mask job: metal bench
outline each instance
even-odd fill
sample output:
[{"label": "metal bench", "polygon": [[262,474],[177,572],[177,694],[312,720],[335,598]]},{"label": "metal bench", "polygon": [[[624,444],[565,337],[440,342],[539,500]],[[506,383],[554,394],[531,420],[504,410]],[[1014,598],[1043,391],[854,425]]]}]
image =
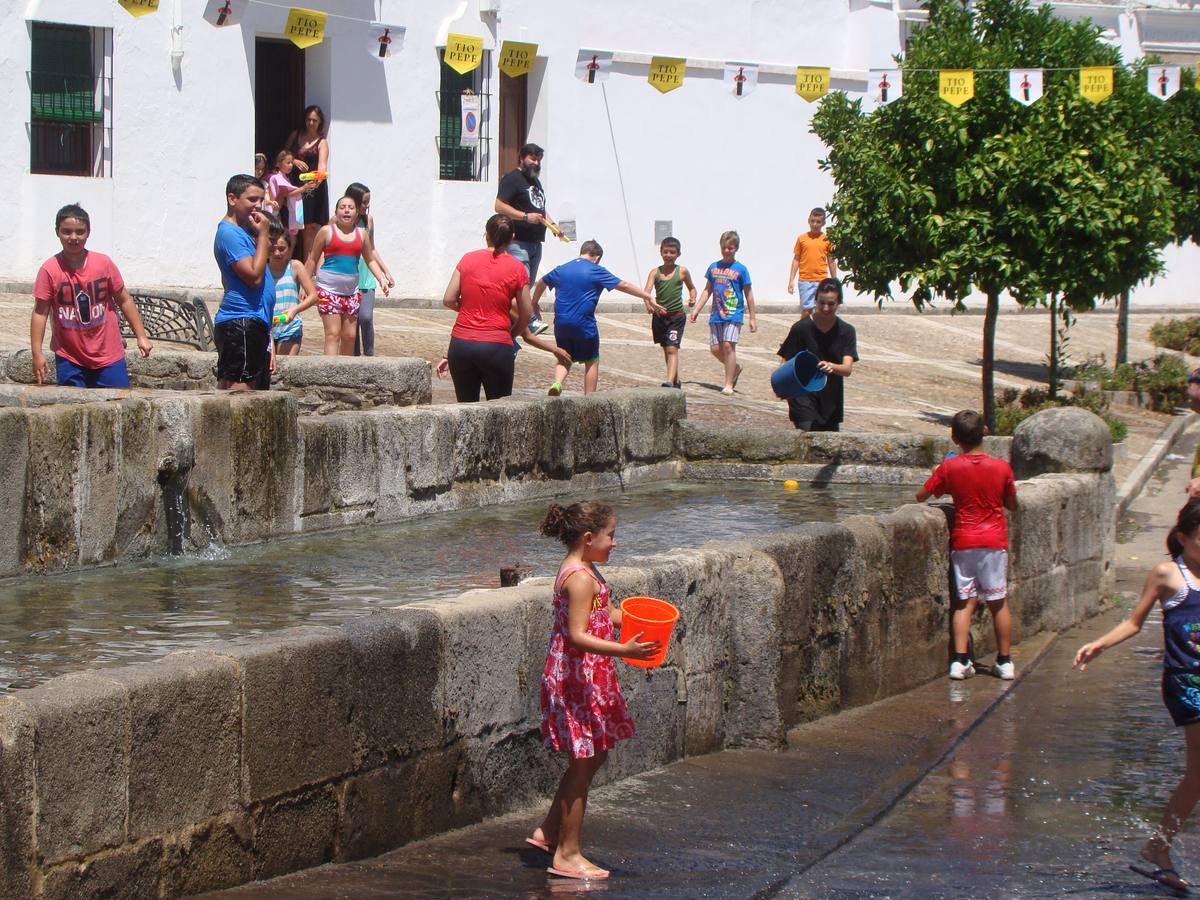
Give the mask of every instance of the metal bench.
[{"label": "metal bench", "polygon": [[[179,299],[139,294],[131,294],[138,309],[148,338],[154,341],[164,341],[188,345],[200,350],[214,349],[213,323],[206,305],[197,297]],[[122,336],[130,339],[135,336],[118,307],[117,311]]]}]

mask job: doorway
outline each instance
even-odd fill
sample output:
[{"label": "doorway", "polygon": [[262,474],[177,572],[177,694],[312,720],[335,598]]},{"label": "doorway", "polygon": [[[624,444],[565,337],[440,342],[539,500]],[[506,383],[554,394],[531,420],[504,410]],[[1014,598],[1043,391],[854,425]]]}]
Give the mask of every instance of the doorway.
[{"label": "doorway", "polygon": [[501,72],[499,76],[500,86],[500,103],[499,107],[500,123],[498,170],[500,176],[519,167],[519,148],[527,142],[528,126],[528,86],[529,75],[511,77]]},{"label": "doorway", "polygon": [[289,134],[301,124],[306,94],[304,52],[287,40],[261,37],[255,39],[255,71],[254,92],[255,114],[255,151],[266,154],[269,170],[278,151],[282,149]]}]

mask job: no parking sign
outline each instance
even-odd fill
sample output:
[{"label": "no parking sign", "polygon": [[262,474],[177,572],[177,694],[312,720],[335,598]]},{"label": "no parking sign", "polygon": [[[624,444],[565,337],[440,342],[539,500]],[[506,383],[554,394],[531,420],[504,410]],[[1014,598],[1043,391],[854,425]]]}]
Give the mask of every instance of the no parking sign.
[{"label": "no parking sign", "polygon": [[464,93],[461,97],[461,126],[460,147],[476,147],[479,143],[481,108],[481,98],[477,95]]}]

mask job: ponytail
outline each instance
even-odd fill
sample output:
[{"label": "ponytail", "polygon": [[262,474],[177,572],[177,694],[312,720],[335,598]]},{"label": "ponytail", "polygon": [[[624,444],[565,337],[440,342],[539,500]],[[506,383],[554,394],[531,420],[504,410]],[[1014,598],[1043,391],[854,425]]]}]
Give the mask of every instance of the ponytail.
[{"label": "ponytail", "polygon": [[506,251],[514,236],[512,222],[508,216],[501,214],[495,214],[488,219],[484,229],[493,252],[494,256],[498,256]]},{"label": "ponytail", "polygon": [[1166,541],[1167,549],[1173,558],[1179,556],[1183,550],[1182,538],[1194,534],[1200,527],[1200,498],[1190,500],[1180,511],[1175,526],[1169,531]]},{"label": "ponytail", "polygon": [[545,536],[556,538],[568,547],[573,546],[583,534],[588,532],[597,533],[616,517],[613,508],[607,504],[596,501],[581,501],[565,507],[557,503],[551,503],[538,531]]}]

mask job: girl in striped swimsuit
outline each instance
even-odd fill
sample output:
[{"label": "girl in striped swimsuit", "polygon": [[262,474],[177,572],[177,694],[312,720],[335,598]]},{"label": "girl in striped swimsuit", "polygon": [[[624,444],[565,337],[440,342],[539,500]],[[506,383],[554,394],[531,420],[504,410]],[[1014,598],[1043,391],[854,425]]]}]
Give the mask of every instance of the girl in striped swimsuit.
[{"label": "girl in striped swimsuit", "polygon": [[[306,263],[308,273],[315,276],[318,298],[318,308],[324,329],[324,354],[329,355],[352,355],[360,302],[359,279],[359,263],[360,257],[378,280],[382,293],[387,297],[389,281],[375,251],[369,233],[358,225],[360,210],[358,201],[353,196],[343,196],[337,204],[333,221],[320,228]],[[317,262],[325,257],[318,270]]]}]

